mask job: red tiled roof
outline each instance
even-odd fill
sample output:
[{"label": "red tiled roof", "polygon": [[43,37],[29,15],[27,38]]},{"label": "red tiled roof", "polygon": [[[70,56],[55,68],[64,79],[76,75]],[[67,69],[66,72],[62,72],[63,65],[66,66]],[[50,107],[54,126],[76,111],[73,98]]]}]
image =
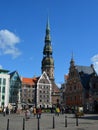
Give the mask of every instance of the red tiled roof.
[{"label": "red tiled roof", "polygon": [[38,80],[38,78],[37,77],[31,78],[27,78],[23,77],[22,80],[22,84],[35,85],[35,84]]}]

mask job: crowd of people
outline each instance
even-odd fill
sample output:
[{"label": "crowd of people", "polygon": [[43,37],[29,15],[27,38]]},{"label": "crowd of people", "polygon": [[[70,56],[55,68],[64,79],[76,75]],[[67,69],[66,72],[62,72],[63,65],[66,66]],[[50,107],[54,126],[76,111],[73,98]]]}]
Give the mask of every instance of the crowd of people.
[{"label": "crowd of people", "polygon": [[[46,112],[45,109],[46,111],[45,107],[43,110],[41,107],[35,108],[37,107],[31,107],[27,106],[24,110],[22,108],[21,112],[24,113],[26,121],[27,120],[31,118],[31,116],[38,118],[42,118],[41,117],[42,112]],[[3,112],[3,116],[4,116],[14,113],[20,113],[18,111],[20,110],[16,107],[6,106],[8,107],[3,107],[1,111],[2,114]],[[49,110],[50,113],[55,113],[56,117],[57,115],[58,117],[61,112],[63,115],[64,111],[65,110],[58,108],[60,107],[54,107],[56,108],[52,108],[48,109],[50,108],[46,109]]]},{"label": "crowd of people", "polygon": [[[42,109],[40,106],[39,108],[33,107],[34,108],[30,107],[32,108],[27,108],[25,112],[25,117],[27,121],[31,116],[33,114],[34,117],[41,118],[41,116],[42,112],[46,112],[44,110],[46,109]],[[64,111],[62,108],[62,110],[58,107],[54,108],[56,109],[50,109],[50,113],[55,113],[56,117],[57,115],[58,117],[61,112],[63,115]]]},{"label": "crowd of people", "polygon": [[8,115],[11,113],[11,109],[7,106],[7,107],[0,108],[0,112],[3,113],[3,116]]}]

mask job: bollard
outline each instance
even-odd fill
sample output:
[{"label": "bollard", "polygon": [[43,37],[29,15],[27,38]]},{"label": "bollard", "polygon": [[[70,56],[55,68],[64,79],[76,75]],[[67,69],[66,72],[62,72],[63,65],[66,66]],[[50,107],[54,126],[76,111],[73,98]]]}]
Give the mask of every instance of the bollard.
[{"label": "bollard", "polygon": [[40,115],[39,114],[37,115],[38,123],[37,121],[38,129],[36,130],[40,130]]},{"label": "bollard", "polygon": [[67,127],[67,116],[65,116],[65,127]]},{"label": "bollard", "polygon": [[55,119],[53,115],[53,130],[55,127]]},{"label": "bollard", "polygon": [[9,130],[9,118],[7,121],[7,130]]},{"label": "bollard", "polygon": [[23,117],[23,130],[25,130],[25,119]]},{"label": "bollard", "polygon": [[78,117],[76,117],[76,126],[78,126]]}]

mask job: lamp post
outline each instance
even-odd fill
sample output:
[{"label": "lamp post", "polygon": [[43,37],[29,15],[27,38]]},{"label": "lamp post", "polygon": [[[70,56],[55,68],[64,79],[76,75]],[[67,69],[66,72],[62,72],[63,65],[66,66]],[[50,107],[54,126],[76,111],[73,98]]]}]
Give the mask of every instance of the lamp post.
[{"label": "lamp post", "polygon": [[21,102],[21,97],[20,93],[21,89],[19,89],[18,94],[18,109],[22,109]]}]

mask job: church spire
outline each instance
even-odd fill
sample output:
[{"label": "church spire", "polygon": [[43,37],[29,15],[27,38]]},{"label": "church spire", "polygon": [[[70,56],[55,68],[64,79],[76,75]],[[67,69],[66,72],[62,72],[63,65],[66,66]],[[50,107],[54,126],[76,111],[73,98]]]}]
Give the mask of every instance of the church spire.
[{"label": "church spire", "polygon": [[51,42],[50,29],[49,18],[48,18],[46,26],[46,30],[45,39],[45,44],[43,52],[43,54],[48,56],[51,55],[52,55],[52,49]]},{"label": "church spire", "polygon": [[50,42],[51,43],[50,31],[50,27],[49,18],[49,16],[47,20],[46,30],[45,43]]},{"label": "church spire", "polygon": [[50,80],[53,81],[54,81],[54,61],[52,55],[52,48],[51,44],[50,29],[49,18],[48,18],[46,26],[45,42],[45,43],[43,51],[43,55],[42,66],[42,72],[44,72],[45,71],[49,77]]},{"label": "church spire", "polygon": [[73,53],[72,51],[72,57],[70,63],[71,66],[74,66],[74,62]]},{"label": "church spire", "polygon": [[48,16],[47,23],[46,29],[50,30],[50,27],[49,18]]}]

